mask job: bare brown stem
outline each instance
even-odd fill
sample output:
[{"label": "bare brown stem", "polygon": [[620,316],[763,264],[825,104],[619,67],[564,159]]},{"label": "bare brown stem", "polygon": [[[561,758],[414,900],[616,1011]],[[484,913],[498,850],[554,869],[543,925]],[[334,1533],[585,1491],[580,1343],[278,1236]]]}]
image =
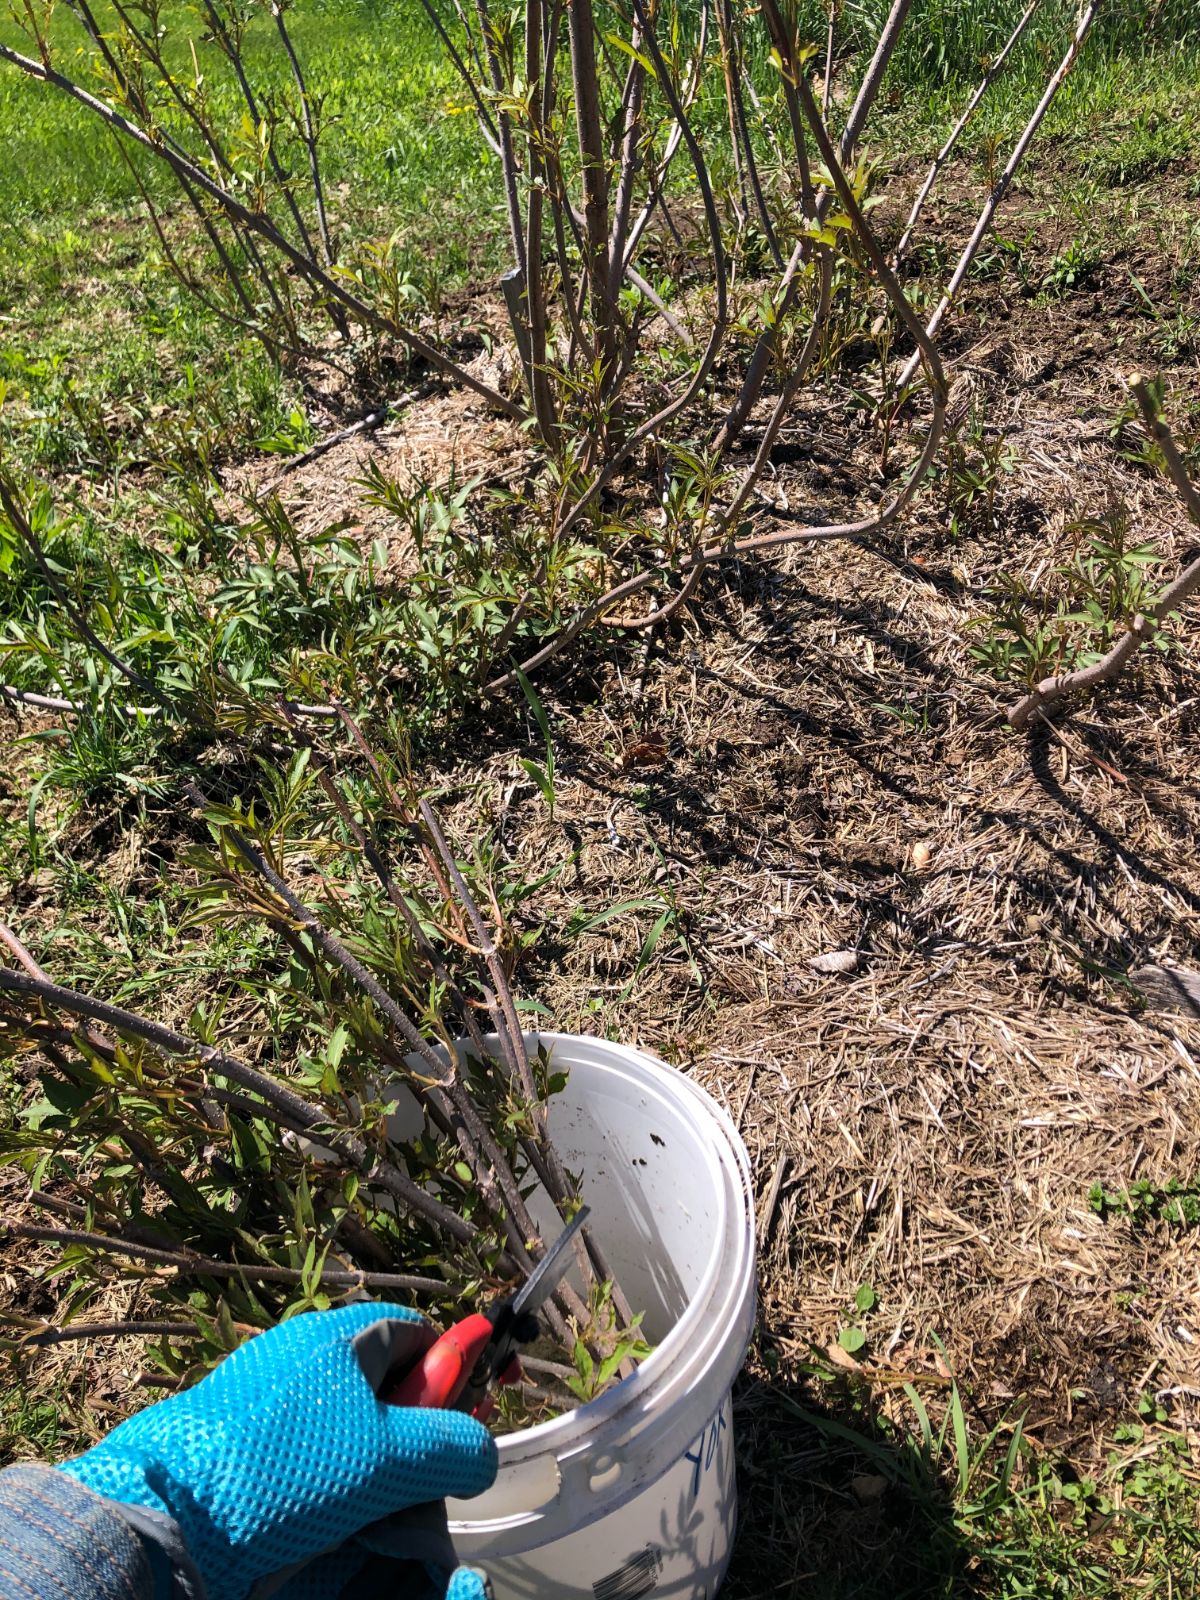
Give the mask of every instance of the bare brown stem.
[{"label": "bare brown stem", "polygon": [[[1049,108],[1076,62],[1096,15],[1098,0],[1091,0],[1080,15],[1076,30],[1060,63],[1050,78],[1038,104],[1015,144],[1008,160],[986,201],[940,301],[926,325],[926,332],[931,337],[936,335],[947,312],[952,305],[978,251],[991,226],[994,216],[1026,154]],[[896,389],[903,389],[910,382],[919,360],[919,354],[914,352],[896,383]]]},{"label": "bare brown stem", "polygon": [[[642,443],[655,435],[692,402],[708,377],[726,335],[729,323],[728,274],[720,222],[706,161],[687,112],[662,55],[643,0],[632,0],[656,74],[691,158],[703,204],[712,255],[714,278],[714,317],[710,337],[693,374],[682,392],[608,451],[604,463],[577,500],[561,518],[538,569],[494,643],[492,660],[501,658],[526,615],[536,591],[545,580],[553,556],[585,514],[597,496]],[[507,674],[503,682],[516,682],[514,674]]]},{"label": "bare brown stem", "polygon": [[815,212],[814,195],[796,83],[801,68],[798,63],[799,43],[794,20],[790,14],[786,20],[776,0],[762,0],[762,12],[772,43],[780,58],[785,99],[792,136],[793,149],[800,181],[802,210],[805,216],[813,216]]},{"label": "bare brown stem", "polygon": [[515,1080],[532,1108],[539,1101],[508,981],[492,934],[471,894],[431,807],[423,798],[419,803],[420,813],[431,840],[441,860],[458,901],[466,911],[477,941],[477,950],[492,986],[499,1011],[497,1034],[510,1061]]},{"label": "bare brown stem", "polygon": [[[501,157],[501,146],[498,131],[492,116],[479,91],[476,73],[469,69],[440,17],[432,0],[420,0],[422,8],[435,30],[460,79],[472,100],[484,139],[497,157]],[[472,50],[473,41],[468,32],[468,49],[477,68],[481,66],[477,53]]]},{"label": "bare brown stem", "polygon": [[642,117],[645,83],[645,66],[639,58],[642,46],[640,21],[634,19],[631,40],[632,56],[622,97],[624,127],[618,159],[618,182],[613,204],[613,224],[609,252],[610,281],[619,282],[624,266],[636,181],[640,163],[638,149],[642,133]]},{"label": "bare brown stem", "polygon": [[[203,1256],[187,1249],[169,1250],[85,1230],[57,1228],[0,1218],[0,1237],[83,1246],[108,1254],[126,1257],[188,1277],[241,1278],[251,1281],[291,1284],[303,1282],[306,1274],[296,1269],[255,1262],[226,1262]],[[322,1269],[315,1281],[319,1286],[342,1289],[388,1289],[434,1294],[445,1292],[445,1280],[406,1274],[335,1269]],[[42,1198],[34,1194],[35,1203]]]},{"label": "bare brown stem", "polygon": [[527,164],[525,319],[528,342],[528,384],[534,414],[543,442],[552,445],[557,433],[555,411],[547,370],[548,328],[543,262],[544,202],[546,187],[545,153],[552,86],[553,56],[543,52],[543,9],[541,0],[526,0],[525,73],[533,122],[528,143]]},{"label": "bare brown stem", "polygon": [[568,17],[585,226],[584,265],[598,350],[605,369],[610,370],[616,363],[618,348],[618,325],[609,268],[609,228],[608,169],[604,149],[595,46],[595,22],[592,0],[570,0]]},{"label": "bare brown stem", "polygon": [[288,59],[298,99],[304,143],[309,163],[310,179],[324,264],[328,269],[333,267],[335,259],[327,218],[318,151],[318,143],[311,102],[303,72],[284,19],[284,7],[280,0],[274,0],[272,11],[281,41]]},{"label": "bare brown stem", "polygon": [[129,1319],[106,1322],[88,1322],[61,1326],[35,1322],[23,1318],[18,1320],[8,1313],[6,1319],[14,1327],[29,1330],[20,1343],[24,1346],[36,1348],[47,1347],[97,1337],[160,1337],[181,1338],[198,1335],[201,1330],[195,1322]]},{"label": "bare brown stem", "polygon": [[1009,57],[1042,1],[1031,0],[1003,47],[991,63],[967,103],[961,115],[934,159],[913,204],[902,234],[893,251],[891,261],[896,267],[904,257],[919,217],[940,173],[956,147],[959,139],[988,91],[1000,76]]},{"label": "bare brown stem", "polygon": [[29,951],[12,930],[6,924],[0,923],[0,940],[30,976],[44,983],[51,981]]},{"label": "bare brown stem", "polygon": [[[523,219],[518,188],[518,167],[513,139],[511,118],[503,108],[497,110],[496,121],[499,139],[502,171],[510,234],[513,246],[515,264],[523,279],[528,275]],[[488,0],[475,0],[483,58],[487,65],[489,85],[497,99],[503,95],[505,87]]]},{"label": "bare brown stem", "polygon": [[823,118],[828,118],[832,100],[832,93],[835,39],[840,0],[829,0],[824,72],[822,90],[821,109]]},{"label": "bare brown stem", "polygon": [[[717,440],[717,450],[726,450],[740,435],[758,398],[775,355],[780,334],[794,304],[799,285],[799,270],[806,254],[807,241],[802,239],[794,249],[775,297],[775,316],[758,336],[740,388]],[[848,117],[838,147],[839,160],[846,164],[852,155],[876,98],[913,0],[894,0]],[[815,199],[815,218],[819,223],[827,213],[833,195],[828,189]],[[794,80],[798,98],[804,79],[803,71],[797,71]]]},{"label": "bare brown stem", "polygon": [[[460,902],[467,911],[492,988],[492,1010],[502,1057],[513,1080],[519,1085],[538,1133],[530,1144],[535,1145],[541,1160],[538,1164],[549,1196],[561,1210],[576,1198],[547,1129],[546,1109],[533,1078],[524,1036],[509,982],[492,934],[465,882],[432,808],[422,799],[420,803],[421,816]],[[586,1320],[586,1308],[567,1284],[560,1291],[575,1316]],[[591,1273],[581,1245],[576,1251],[586,1284]]]},{"label": "bare brown stem", "polygon": [[733,16],[732,0],[721,0],[721,13],[727,16],[727,39],[726,58],[727,92],[730,108],[732,141],[735,151],[740,147],[742,169],[776,268],[783,272],[784,264],[773,220],[766,200],[754,151],[742,88],[743,66],[740,34]]}]

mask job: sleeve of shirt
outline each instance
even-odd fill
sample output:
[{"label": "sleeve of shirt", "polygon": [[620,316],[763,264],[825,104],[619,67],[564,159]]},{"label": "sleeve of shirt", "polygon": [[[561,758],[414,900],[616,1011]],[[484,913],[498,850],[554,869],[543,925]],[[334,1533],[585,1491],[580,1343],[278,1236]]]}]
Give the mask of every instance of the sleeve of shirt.
[{"label": "sleeve of shirt", "polygon": [[160,1590],[147,1548],[132,1525],[108,1501],[48,1465],[19,1465],[0,1470],[0,1600],[154,1600]]}]

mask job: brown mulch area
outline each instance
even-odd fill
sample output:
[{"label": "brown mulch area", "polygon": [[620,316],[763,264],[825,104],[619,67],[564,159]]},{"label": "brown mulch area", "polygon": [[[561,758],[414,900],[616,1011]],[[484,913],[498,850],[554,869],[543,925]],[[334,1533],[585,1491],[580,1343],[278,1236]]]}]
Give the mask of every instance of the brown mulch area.
[{"label": "brown mulch area", "polygon": [[[1026,740],[980,722],[978,694],[960,688],[937,653],[920,650],[945,606],[938,593],[859,553],[781,582],[770,603],[727,601],[728,625],[673,651],[626,706],[614,692],[574,724],[571,757],[560,756],[557,850],[578,852],[539,912],[560,925],[580,899],[591,908],[658,895],[679,909],[644,976],[625,994],[654,910],[644,907],[544,956],[538,993],[561,1027],[587,1030],[598,999],[606,1029],[686,1064],[741,1118],[765,1195],[782,1157],[788,1163],[767,1232],[767,1326],[795,1356],[836,1336],[858,1283],[872,1282],[880,1295],[879,1347],[890,1356],[932,1327],[946,1339],[954,1367],[1003,1402],[1028,1382],[1040,1388],[1045,1421],[1072,1414],[1068,1398],[1113,1341],[1147,1353],[1136,1373],[1184,1383],[1193,1356],[1169,1319],[1134,1308],[1114,1334],[1114,1295],[1154,1283],[1194,1296],[1197,1253],[1187,1239],[1138,1243],[1087,1210],[1090,1183],[1193,1176],[1200,1167],[1200,1031],[1179,1019],[1141,1015],[1118,975],[1148,953],[1195,959],[1200,905],[1192,842],[1199,797],[1191,752],[1200,726],[1200,673],[1180,658],[1142,695],[1132,685],[1070,724],[1067,746],[1042,729]],[[1014,1374],[1011,1353],[1059,1304],[1078,1352]],[[860,953],[857,973],[825,976],[808,968],[810,958],[846,948]],[[513,822],[519,861],[545,860],[556,846]],[[928,715],[929,729],[908,729],[882,707],[905,696]],[[1121,783],[1087,758],[1090,750],[1127,779]]]},{"label": "brown mulch area", "polygon": [[[864,1508],[849,1490],[823,1492],[812,1430],[780,1413],[780,1391],[845,1416],[845,1385],[861,1407],[913,1420],[899,1385],[912,1380],[937,1416],[954,1372],[979,1432],[1023,1414],[1032,1444],[1068,1475],[1094,1470],[1142,1393],[1172,1390],[1172,1421],[1200,1444],[1195,1345],[1200,1338],[1200,1231],[1101,1219],[1088,1205],[1089,1188],[1200,1174],[1200,1024],[1142,1010],[1120,975],[1147,958],[1200,958],[1200,878],[1194,845],[1199,808],[1200,686],[1194,622],[1170,661],[1144,660],[1127,681],[1063,723],[1020,738],[996,723],[992,695],[966,660],[963,626],[976,607],[969,586],[954,594],[925,573],[852,547],[718,579],[698,616],[646,667],[637,656],[586,707],[558,705],[558,799],[554,826],[535,803],[513,809],[504,832],[524,870],[562,858],[565,871],[534,911],[560,929],[577,905],[643,904],[579,939],[540,947],[537,995],[561,1029],[605,1032],[659,1052],[696,1075],[738,1121],[754,1162],[762,1244],[760,1331],[737,1399],[745,1527],[729,1583],[732,1595],[764,1594],[764,1561],[782,1593],[847,1538],[862,1542]],[[1032,493],[1051,527],[1063,514],[1052,481],[1026,462],[1005,492],[1021,516]],[[887,1519],[867,1537],[900,1562],[907,1524]],[[807,965],[813,956],[854,950],[856,971],[824,976]],[[858,1321],[870,1340],[856,1362],[838,1350],[838,1333]],[[648,933],[668,904],[675,909],[644,972],[634,978]],[[1087,474],[1062,486],[1074,506],[1112,486]],[[1180,530],[1170,500],[1141,482],[1126,484]],[[989,565],[993,533],[946,559]],[[858,1285],[872,1285],[878,1305],[856,1318]],[[1048,450],[1046,423],[1035,414],[1026,435]],[[808,1552],[787,1531],[804,1526]]]}]

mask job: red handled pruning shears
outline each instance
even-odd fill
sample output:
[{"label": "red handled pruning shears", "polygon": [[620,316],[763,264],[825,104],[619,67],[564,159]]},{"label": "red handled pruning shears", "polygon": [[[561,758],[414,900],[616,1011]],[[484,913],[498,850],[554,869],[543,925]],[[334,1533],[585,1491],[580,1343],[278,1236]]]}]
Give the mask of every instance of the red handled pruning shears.
[{"label": "red handled pruning shears", "polygon": [[484,1313],[475,1312],[452,1326],[430,1347],[383,1397],[392,1405],[465,1410],[484,1422],[492,1410],[491,1385],[516,1382],[520,1374],[517,1347],[537,1339],[539,1328],[536,1313],[567,1272],[572,1243],[590,1213],[584,1205],[551,1246],[518,1293],[501,1298]]}]

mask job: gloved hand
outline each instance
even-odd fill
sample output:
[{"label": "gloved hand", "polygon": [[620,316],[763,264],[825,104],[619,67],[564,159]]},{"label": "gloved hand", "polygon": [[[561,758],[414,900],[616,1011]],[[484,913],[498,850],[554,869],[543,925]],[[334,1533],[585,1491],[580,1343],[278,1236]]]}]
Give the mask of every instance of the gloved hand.
[{"label": "gloved hand", "polygon": [[[155,1404],[116,1427],[102,1442],[60,1469],[121,1507],[142,1533],[170,1550],[174,1522],[210,1600],[246,1600],[258,1581],[320,1558],[281,1593],[334,1596],[368,1558],[353,1536],[406,1507],[480,1493],[493,1482],[497,1463],[495,1442],[482,1425],[462,1412],[391,1407],[375,1397],[386,1373],[428,1348],[436,1336],[428,1324],[404,1308],[363,1303],[297,1317],[247,1341],[195,1387]],[[483,1580],[462,1570],[451,1581],[452,1600],[483,1600]],[[414,1535],[416,1558],[427,1561],[427,1547]],[[427,1565],[440,1590],[448,1575]]]}]

